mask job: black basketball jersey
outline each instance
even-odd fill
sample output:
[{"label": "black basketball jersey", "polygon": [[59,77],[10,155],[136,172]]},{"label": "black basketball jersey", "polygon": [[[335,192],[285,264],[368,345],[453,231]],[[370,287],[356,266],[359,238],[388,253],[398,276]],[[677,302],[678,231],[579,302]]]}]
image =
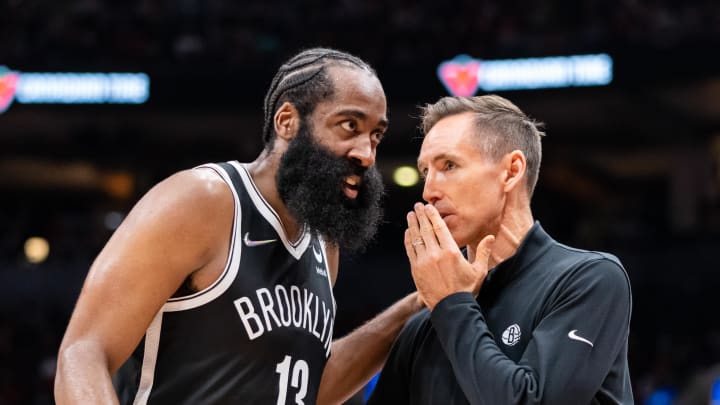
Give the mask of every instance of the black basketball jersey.
[{"label": "black basketball jersey", "polygon": [[124,367],[127,371],[137,366],[134,377],[128,378],[124,373],[124,387],[119,387],[118,393],[123,403],[152,404],[314,404],[324,367],[330,352],[335,309],[324,242],[306,230],[296,242],[289,241],[284,232],[279,217],[258,191],[245,167],[237,162],[203,165],[216,171],[231,188],[235,202],[235,214],[228,259],[223,273],[211,286],[194,294],[170,299],[154,318],[138,348]]}]

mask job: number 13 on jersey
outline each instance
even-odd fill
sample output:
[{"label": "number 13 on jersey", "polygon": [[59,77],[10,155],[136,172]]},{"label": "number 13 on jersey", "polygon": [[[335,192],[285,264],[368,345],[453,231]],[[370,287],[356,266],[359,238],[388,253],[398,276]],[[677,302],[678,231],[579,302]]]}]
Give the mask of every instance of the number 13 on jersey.
[{"label": "number 13 on jersey", "polygon": [[292,356],[286,355],[282,362],[278,363],[276,367],[276,373],[280,374],[279,381],[279,390],[278,394],[277,405],[286,405],[286,399],[291,368],[292,368],[292,373],[290,381],[290,385],[299,390],[295,396],[295,404],[300,405],[304,405],[303,399],[306,397],[309,375],[309,367],[306,361],[301,359],[296,360],[293,365]]}]

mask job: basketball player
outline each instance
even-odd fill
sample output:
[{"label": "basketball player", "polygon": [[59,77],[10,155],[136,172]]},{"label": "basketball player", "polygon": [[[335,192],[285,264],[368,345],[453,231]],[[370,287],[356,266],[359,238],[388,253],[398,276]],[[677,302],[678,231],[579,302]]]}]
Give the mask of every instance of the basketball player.
[{"label": "basketball player", "polygon": [[628,338],[632,295],[627,275],[617,258],[609,254],[571,248],[554,241],[534,219],[529,205],[538,177],[541,158],[541,130],[518,107],[502,97],[488,95],[470,98],[447,97],[425,108],[423,122],[425,136],[417,163],[425,179],[423,197],[428,204],[417,203],[408,215],[405,245],[416,287],[428,308],[411,319],[394,346],[368,404],[416,405],[497,404],[633,404],[627,358]]},{"label": "basketball player", "polygon": [[378,371],[394,339],[407,318],[422,306],[416,295],[410,295],[350,335],[333,343],[335,308],[332,287],[337,277],[339,249],[360,250],[373,237],[380,218],[381,180],[374,164],[376,149],[387,129],[386,98],[377,74],[362,60],[343,52],[318,48],[301,52],[280,67],[265,98],[264,149],[255,162],[209,164],[175,174],[152,188],[137,204],[92,264],[59,351],[55,391],[57,404],[133,403],[138,404],[291,404],[339,403],[353,394]]}]

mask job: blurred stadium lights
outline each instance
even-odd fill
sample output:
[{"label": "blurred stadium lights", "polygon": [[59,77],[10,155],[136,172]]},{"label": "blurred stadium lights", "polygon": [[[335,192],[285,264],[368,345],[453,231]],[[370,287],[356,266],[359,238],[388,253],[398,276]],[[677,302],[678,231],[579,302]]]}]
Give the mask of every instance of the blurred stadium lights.
[{"label": "blurred stadium lights", "polygon": [[581,86],[601,86],[609,84],[613,78],[613,59],[607,54],[594,54],[592,55],[579,55],[501,60],[486,60],[474,59],[467,55],[460,55],[451,60],[442,62],[437,69],[438,77],[450,93],[457,96],[472,96],[480,89],[487,91],[527,90]]},{"label": "blurred stadium lights", "polygon": [[24,189],[61,189],[72,190],[99,191],[109,196],[119,199],[130,198],[135,190],[135,180],[131,173],[124,171],[102,169],[91,163],[82,161],[68,162],[53,162],[41,159],[13,158],[0,161],[0,187],[20,187]]},{"label": "blurred stadium lights", "polygon": [[396,168],[393,173],[393,179],[396,185],[403,187],[413,187],[418,183],[419,179],[419,175],[417,169],[411,166],[404,165]]},{"label": "blurred stadium lights", "polygon": [[26,259],[29,263],[35,264],[40,263],[46,260],[49,254],[50,249],[48,241],[44,238],[40,237],[31,237],[26,240],[24,247],[24,251]]},{"label": "blurred stadium lights", "polygon": [[119,172],[106,173],[102,174],[102,187],[107,194],[113,197],[121,199],[126,199],[132,196],[135,186],[134,178],[131,174],[124,172]]},{"label": "blurred stadium lights", "polygon": [[118,228],[124,219],[124,214],[120,212],[116,211],[109,211],[104,217],[104,224],[107,229],[113,231]]},{"label": "blurred stadium lights", "polygon": [[661,387],[650,393],[648,397],[643,403],[643,405],[672,405],[674,400],[676,397],[676,390],[671,387]]},{"label": "blurred stadium lights", "polygon": [[710,400],[711,400],[710,405],[720,405],[720,377],[716,378],[711,387]]},{"label": "blurred stadium lights", "polygon": [[4,66],[0,66],[0,113],[6,110],[14,99],[21,103],[36,104],[141,104],[146,102],[149,97],[150,87],[150,77],[145,73],[29,73],[13,71]]}]

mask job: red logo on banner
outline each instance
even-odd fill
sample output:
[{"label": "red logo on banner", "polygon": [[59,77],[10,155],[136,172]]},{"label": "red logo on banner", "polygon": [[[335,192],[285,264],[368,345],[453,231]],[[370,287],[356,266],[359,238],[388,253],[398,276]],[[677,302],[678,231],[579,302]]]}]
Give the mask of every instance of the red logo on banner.
[{"label": "red logo on banner", "polygon": [[450,93],[456,96],[460,96],[467,97],[472,96],[476,93],[479,86],[479,73],[481,62],[466,55],[459,55],[453,59],[440,64],[437,70],[438,77]]},{"label": "red logo on banner", "polygon": [[17,83],[20,77],[19,73],[10,71],[0,65],[0,113],[4,112],[9,106],[14,99]]}]

